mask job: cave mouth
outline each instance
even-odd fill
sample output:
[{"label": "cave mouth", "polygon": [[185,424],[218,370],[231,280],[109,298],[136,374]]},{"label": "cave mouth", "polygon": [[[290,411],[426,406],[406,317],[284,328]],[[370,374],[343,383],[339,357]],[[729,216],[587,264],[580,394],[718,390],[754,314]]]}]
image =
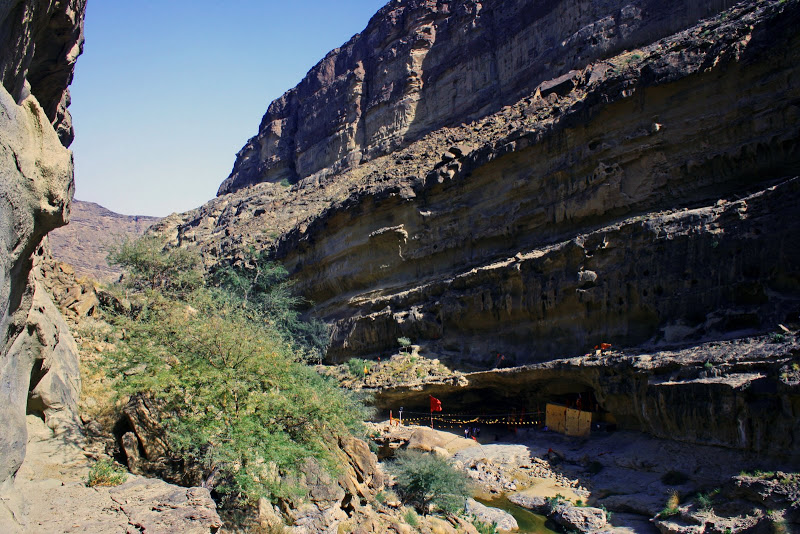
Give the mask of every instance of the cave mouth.
[{"label": "cave mouth", "polygon": [[[404,424],[432,425],[436,429],[454,431],[470,426],[492,428],[496,431],[506,429],[513,432],[525,428],[542,429],[547,426],[548,408],[553,415],[554,406],[561,411],[584,412],[584,418],[591,423],[591,430],[612,430],[616,428],[614,416],[604,409],[590,385],[574,380],[561,378],[521,383],[513,381],[459,388],[433,388],[423,391],[394,392],[388,396],[375,395],[376,420],[402,417]],[[430,413],[431,396],[441,402],[442,411]]]}]

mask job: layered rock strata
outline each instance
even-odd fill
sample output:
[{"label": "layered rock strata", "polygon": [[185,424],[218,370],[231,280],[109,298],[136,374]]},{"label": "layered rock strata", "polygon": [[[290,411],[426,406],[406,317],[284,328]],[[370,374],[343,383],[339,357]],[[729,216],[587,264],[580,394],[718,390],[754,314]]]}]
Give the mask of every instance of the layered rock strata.
[{"label": "layered rock strata", "polygon": [[[210,262],[234,260],[249,247],[271,247],[291,271],[299,289],[316,304],[312,312],[334,326],[328,358],[334,361],[360,354],[373,356],[395,347],[401,335],[461,367],[486,367],[501,353],[509,363],[524,364],[580,353],[601,341],[624,347],[675,345],[766,331],[780,322],[798,322],[800,291],[796,174],[800,174],[798,83],[800,9],[796,1],[746,2],[670,36],[669,24],[633,50],[576,63],[567,61],[582,44],[605,34],[595,25],[561,47],[564,63],[577,68],[539,84],[517,102],[469,123],[470,113],[450,115],[453,126],[439,128],[402,149],[343,171],[335,163],[289,187],[266,182],[222,196],[195,211],[162,222],[158,228],[180,245],[201,247]],[[430,5],[431,16],[444,16]],[[642,21],[656,15],[644,10]],[[611,21],[622,13],[610,10]]]},{"label": "layered rock strata", "polygon": [[259,132],[240,150],[231,175],[220,185],[220,195],[260,182],[296,181],[318,173],[327,174],[352,167],[398,149],[436,129],[473,120],[513,104],[533,91],[540,83],[628,49],[636,48],[689,26],[733,4],[728,0],[680,1],[666,5],[656,0],[593,2],[578,0],[538,2],[510,0],[500,3],[469,0],[405,0],[387,3],[371,20],[365,30],[321,60],[297,86],[272,103],[261,121]]},{"label": "layered rock strata", "polygon": [[620,429],[645,432],[656,437],[750,451],[758,458],[767,455],[797,461],[800,457],[800,431],[795,423],[800,416],[800,345],[795,334],[777,334],[758,338],[703,343],[689,348],[631,354],[619,352],[597,355],[593,352],[579,357],[516,367],[462,374],[412,386],[401,385],[384,387],[375,391],[375,406],[386,410],[404,405],[407,410],[425,411],[429,393],[439,398],[451,413],[481,413],[487,406],[528,407],[528,413],[543,408],[547,402],[562,402],[566,396],[580,394],[596,400],[599,410],[609,412]]}]

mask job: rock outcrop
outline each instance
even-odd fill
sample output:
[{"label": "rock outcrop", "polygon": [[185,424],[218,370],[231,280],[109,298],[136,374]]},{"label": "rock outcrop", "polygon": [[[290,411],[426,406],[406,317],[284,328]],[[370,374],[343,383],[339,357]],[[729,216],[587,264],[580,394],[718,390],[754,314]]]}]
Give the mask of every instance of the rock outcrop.
[{"label": "rock outcrop", "polygon": [[0,8],[0,77],[3,86],[0,90],[0,223],[0,353],[0,417],[5,429],[0,438],[0,486],[7,486],[24,458],[26,438],[25,421],[26,409],[40,413],[56,428],[66,421],[74,421],[79,383],[76,348],[55,306],[37,282],[36,263],[45,252],[40,243],[48,231],[67,222],[69,205],[74,189],[71,153],[65,148],[72,136],[69,115],[66,109],[69,99],[67,89],[75,62],[83,43],[82,25],[85,4],[83,0],[59,1],[6,1]]},{"label": "rock outcrop", "polygon": [[85,1],[16,0],[0,5],[0,177],[0,337],[0,418],[3,422],[3,431],[0,435],[0,489],[8,490],[25,456],[27,437],[25,416],[27,412],[42,417],[51,428],[61,433],[78,433],[77,403],[80,381],[76,346],[67,326],[41,282],[40,269],[47,256],[47,246],[41,242],[48,231],[67,222],[70,202],[74,190],[72,156],[66,147],[72,139],[71,121],[66,108],[69,102],[68,88],[75,62],[82,49]]},{"label": "rock outcrop", "polygon": [[[231,175],[222,183],[218,194],[225,194],[259,182],[295,182],[318,173],[325,175],[352,167],[401,148],[429,132],[483,117],[532,93],[540,83],[585,67],[587,63],[647,44],[682,29],[733,4],[729,1],[679,2],[667,6],[656,0],[593,2],[579,0],[540,2],[509,0],[505,2],[404,0],[388,3],[371,20],[365,30],[321,60],[297,86],[272,103],[261,121],[258,134],[240,150]],[[568,81],[551,90],[565,90]]]},{"label": "rock outcrop", "polygon": [[556,402],[568,395],[582,394],[595,399],[601,409],[610,413],[618,428],[645,432],[653,436],[698,444],[708,444],[747,451],[758,456],[772,456],[796,461],[800,456],[800,435],[796,423],[800,415],[800,344],[793,334],[776,335],[745,340],[717,341],[677,350],[634,354],[611,353],[599,356],[588,354],[580,357],[518,367],[458,375],[458,380],[443,379],[437,384],[387,387],[375,392],[375,403],[381,410],[403,405],[408,410],[424,411],[428,393],[437,396],[452,412],[479,413],[484,406],[525,406],[542,409],[547,402]]},{"label": "rock outcrop", "polygon": [[[201,247],[209,262],[234,261],[250,247],[272,247],[306,297],[316,303],[311,312],[334,326],[328,360],[385,354],[401,335],[458,367],[487,368],[500,352],[510,366],[579,354],[603,340],[620,347],[660,347],[765,332],[782,323],[800,322],[800,247],[796,206],[800,168],[797,71],[800,43],[795,29],[800,20],[797,1],[744,2],[703,21],[724,6],[709,1],[691,10],[679,32],[655,6],[644,2],[593,13],[597,4],[552,2],[546,16],[538,8],[511,24],[501,34],[519,32],[508,67],[530,83],[516,86],[510,77],[488,107],[461,105],[416,131],[397,136],[389,156],[363,148],[357,167],[313,157],[324,169],[299,171],[305,148],[295,150],[297,164],[269,151],[293,138],[297,147],[311,146],[300,130],[285,128],[246,147],[223,190],[237,190],[156,227],[181,245]],[[381,9],[363,35],[327,57],[290,95],[302,95],[309,104],[337,92],[331,87],[308,92],[348,65],[344,58],[381,25],[394,28],[400,41],[427,42],[409,21],[430,18],[436,40],[422,72],[422,96],[440,86],[434,51],[485,31],[489,11],[471,2],[435,3],[398,2]],[[528,25],[547,21],[552,50],[539,57],[540,47],[525,47]],[[471,76],[493,72],[479,60],[484,50],[467,47],[450,59],[456,64],[471,54],[476,62],[460,69]],[[553,14],[571,10],[595,21],[576,28]],[[296,185],[268,183],[289,168],[296,170]],[[505,2],[509,13],[521,12],[526,2]],[[277,110],[285,99],[274,104],[264,123],[274,124]],[[534,70],[526,69],[528,52],[536,57]],[[403,106],[387,95],[384,107]],[[438,107],[416,115],[435,118]],[[301,115],[311,124],[314,114],[308,109]],[[361,76],[353,63],[350,79]],[[232,186],[267,181],[244,189]],[[255,145],[267,147],[262,158]]]},{"label": "rock outcrop", "polygon": [[159,480],[130,475],[118,487],[86,486],[91,464],[79,443],[63,435],[57,436],[36,416],[28,416],[29,452],[16,477],[14,494],[2,496],[4,506],[0,507],[0,521],[4,534],[75,532],[105,533],[144,532],[164,533],[169,532],[203,533],[216,532],[222,524],[208,489],[178,487]]}]

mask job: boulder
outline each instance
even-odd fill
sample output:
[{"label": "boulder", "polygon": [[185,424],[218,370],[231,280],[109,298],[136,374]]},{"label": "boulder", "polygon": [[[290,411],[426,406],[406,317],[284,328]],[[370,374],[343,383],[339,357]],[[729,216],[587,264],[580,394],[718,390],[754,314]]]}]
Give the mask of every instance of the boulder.
[{"label": "boulder", "polygon": [[433,429],[422,427],[417,427],[412,433],[408,442],[407,448],[413,450],[417,450],[425,452],[431,452],[436,448],[446,448],[448,441],[452,440],[453,436],[449,434],[439,432]]},{"label": "boulder", "polygon": [[481,522],[495,525],[497,529],[507,531],[514,531],[520,529],[516,520],[511,514],[500,509],[486,506],[472,499],[468,499],[465,508],[466,513],[473,515]]},{"label": "boulder", "polygon": [[545,497],[537,496],[530,496],[523,493],[515,493],[508,496],[509,501],[522,507],[537,512],[547,512],[549,508],[548,502]]},{"label": "boulder", "polygon": [[590,507],[579,507],[575,506],[571,503],[562,501],[554,507],[551,513],[551,517],[559,524],[570,530],[576,530],[582,533],[596,532],[604,528],[607,523],[607,519],[606,512],[602,509]]}]

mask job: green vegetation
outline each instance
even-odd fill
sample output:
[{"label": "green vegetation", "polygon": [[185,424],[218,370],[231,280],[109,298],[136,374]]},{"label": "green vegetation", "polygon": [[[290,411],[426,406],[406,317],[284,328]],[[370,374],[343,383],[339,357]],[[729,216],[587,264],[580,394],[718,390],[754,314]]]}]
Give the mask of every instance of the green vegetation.
[{"label": "green vegetation", "polygon": [[679,508],[680,501],[678,492],[672,489],[669,494],[665,507],[660,513],[659,511],[658,517],[663,519],[675,515],[679,513]]},{"label": "green vegetation", "polygon": [[101,459],[91,466],[87,479],[87,486],[91,487],[100,486],[116,486],[124,483],[127,479],[128,474],[126,470],[112,461],[107,459]]},{"label": "green vegetation", "polygon": [[601,504],[599,507],[606,515],[607,520],[610,521],[613,515],[613,512],[612,512],[605,507],[606,506]]},{"label": "green vegetation", "polygon": [[210,274],[210,282],[216,289],[217,295],[221,295],[240,306],[249,310],[256,320],[262,320],[268,323],[283,336],[285,342],[292,344],[302,359],[310,361],[319,361],[327,349],[329,338],[328,326],[318,320],[303,320],[299,310],[307,302],[293,294],[286,269],[281,265],[268,260],[266,251],[258,253],[251,249],[250,258],[232,266],[218,267]]},{"label": "green vegetation", "polygon": [[466,474],[453,468],[447,460],[435,455],[403,450],[398,452],[391,469],[396,481],[399,496],[405,503],[410,504],[423,514],[427,514],[432,507],[447,513],[454,513],[462,508],[466,499],[469,495],[468,479]]},{"label": "green vegetation", "polygon": [[786,341],[786,337],[784,334],[780,333],[774,333],[774,332],[770,334],[770,341],[773,343],[782,343]]},{"label": "green vegetation", "polygon": [[403,518],[406,523],[412,527],[417,527],[419,524],[419,518],[417,514],[414,509],[410,508],[405,511]]},{"label": "green vegetation", "polygon": [[548,504],[548,506],[552,509],[556,507],[560,502],[568,500],[562,494],[558,493],[556,495],[552,497],[548,497],[546,500]]},{"label": "green vegetation", "polygon": [[358,358],[351,358],[347,363],[348,369],[351,375],[362,378],[372,369],[373,362],[366,360]]},{"label": "green vegetation", "polygon": [[497,534],[497,529],[495,523],[488,523],[481,521],[474,517],[473,517],[471,521],[472,524],[478,532],[480,534]]},{"label": "green vegetation", "polygon": [[708,493],[698,493],[696,496],[696,501],[700,510],[706,512],[712,511],[713,505],[713,500],[714,496],[720,493],[720,489],[717,488]]},{"label": "green vegetation", "polygon": [[401,337],[397,339],[397,341],[401,348],[401,351],[405,352],[409,352],[411,344],[412,344],[411,340],[407,337]]},{"label": "green vegetation", "polygon": [[286,188],[291,187],[292,184],[291,183],[287,178],[284,178],[279,182],[281,186],[286,187]]},{"label": "green vegetation", "polygon": [[156,402],[173,453],[189,465],[201,468],[216,491],[235,501],[253,502],[261,497],[292,498],[302,494],[296,481],[304,458],[315,458],[328,472],[336,473],[336,461],[330,447],[331,437],[342,432],[360,432],[365,413],[362,405],[304,363],[312,349],[296,309],[299,302],[289,291],[283,269],[255,258],[235,267],[217,270],[206,285],[199,269],[199,256],[181,249],[163,251],[159,240],[149,237],[136,242],[124,242],[109,258],[128,271],[126,279],[132,304],[130,313],[107,313],[109,320],[125,338],[106,357],[107,376],[117,377],[115,386],[121,395],[144,393]]},{"label": "green vegetation", "polygon": [[168,253],[162,252],[163,242],[155,236],[146,236],[136,240],[126,240],[110,253],[108,259],[109,264],[123,267],[126,271],[123,284],[134,291],[157,291],[179,296],[192,291],[203,285],[203,274],[199,256],[184,249],[173,249]]}]

